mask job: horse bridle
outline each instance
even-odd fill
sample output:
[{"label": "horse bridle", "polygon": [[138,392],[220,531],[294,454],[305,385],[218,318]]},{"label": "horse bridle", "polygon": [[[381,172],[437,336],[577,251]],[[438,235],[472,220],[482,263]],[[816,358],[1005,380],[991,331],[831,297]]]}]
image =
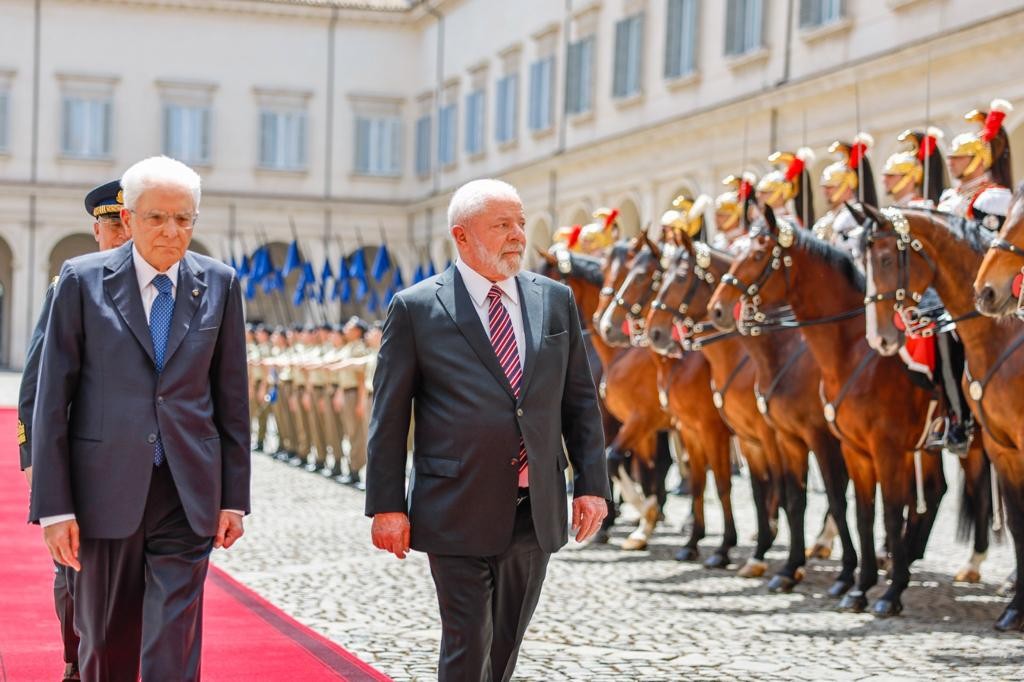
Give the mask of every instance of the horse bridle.
[{"label": "horse bridle", "polygon": [[[931,325],[934,320],[931,316],[922,312],[919,307],[923,297],[923,292],[913,291],[909,289],[910,269],[910,250],[914,251],[924,260],[930,271],[929,283],[933,281],[937,271],[936,264],[923,248],[922,242],[911,236],[909,222],[903,213],[897,207],[888,207],[881,210],[883,215],[893,230],[883,230],[881,225],[872,218],[868,218],[869,224],[864,227],[867,234],[867,248],[868,252],[877,238],[891,235],[895,237],[897,248],[897,288],[888,292],[865,296],[864,306],[892,299],[893,309],[900,318],[908,335],[926,337],[934,334],[934,329]],[[911,305],[906,304],[907,300],[912,301]]]},{"label": "horse bridle", "polygon": [[[740,318],[737,322],[739,331],[745,335],[758,336],[764,331],[765,323],[769,321],[768,314],[761,309],[760,291],[776,271],[782,269],[785,279],[786,292],[789,290],[789,269],[792,264],[792,258],[784,252],[792,244],[795,237],[792,226],[784,223],[779,225],[777,237],[768,230],[764,229],[751,232],[751,237],[766,236],[774,241],[770,259],[756,280],[748,285],[729,271],[721,276],[721,282],[740,291],[741,313]],[[781,326],[784,320],[781,318],[775,323]],[[753,319],[754,325],[748,321]]]},{"label": "horse bridle", "polygon": [[629,330],[631,345],[645,345],[648,341],[646,334],[646,320],[641,314],[649,301],[657,296],[664,271],[664,267],[660,259],[652,259],[655,268],[651,274],[651,284],[641,292],[638,300],[631,304],[625,300],[623,294],[632,285],[631,278],[633,274],[632,270],[614,294],[612,299],[613,303],[624,310]]},{"label": "horse bridle", "polygon": [[[701,282],[714,289],[718,281],[710,270],[710,251],[708,246],[702,243],[695,243],[692,273],[687,266],[688,284],[679,305],[673,309],[663,302],[660,291],[650,305],[653,310],[669,313],[673,319],[673,325],[679,334],[679,342],[683,350],[698,350],[701,342],[693,342],[692,338],[694,334],[703,332],[708,321],[696,321],[689,314],[689,308]],[[683,249],[680,256],[680,263],[690,264],[689,252]]]},{"label": "horse bridle", "polygon": [[[1018,318],[1024,319],[1024,264],[1011,282],[1011,293],[1014,286],[1018,287],[1018,299],[1015,314]],[[997,236],[990,244],[990,249],[994,248],[1014,255],[1024,260],[1024,249],[1018,247],[1007,240]]]}]

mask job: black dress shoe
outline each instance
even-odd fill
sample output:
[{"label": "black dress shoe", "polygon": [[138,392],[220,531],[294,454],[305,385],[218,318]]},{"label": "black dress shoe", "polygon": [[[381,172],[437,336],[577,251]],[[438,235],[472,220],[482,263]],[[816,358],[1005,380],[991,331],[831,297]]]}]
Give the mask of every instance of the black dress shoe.
[{"label": "black dress shoe", "polygon": [[81,679],[77,663],[67,663],[65,669],[62,682],[79,682]]}]

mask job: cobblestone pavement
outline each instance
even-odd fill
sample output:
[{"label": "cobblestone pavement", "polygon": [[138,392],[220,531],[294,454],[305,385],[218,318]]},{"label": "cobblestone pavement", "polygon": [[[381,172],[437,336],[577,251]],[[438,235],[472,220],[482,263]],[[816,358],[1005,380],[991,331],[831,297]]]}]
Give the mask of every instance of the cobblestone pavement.
[{"label": "cobblestone pavement", "polygon": [[[836,612],[825,591],[838,571],[836,560],[812,562],[806,580],[790,595],[766,594],[762,580],[737,579],[731,571],[714,571],[674,561],[673,553],[683,540],[678,530],[688,515],[688,498],[671,497],[665,520],[648,551],[624,553],[614,545],[587,548],[572,544],[553,558],[539,607],[526,638],[515,678],[534,680],[806,679],[810,680],[955,679],[1021,679],[1024,674],[1024,635],[1001,635],[990,628],[1007,601],[993,593],[1012,568],[1011,543],[994,544],[983,570],[983,585],[951,584],[951,576],[969,555],[969,548],[954,542],[959,468],[946,467],[951,483],[925,558],[914,567],[913,581],[904,596],[905,614],[892,620]],[[247,534],[234,550],[215,553],[215,562],[283,609],[398,680],[434,679],[440,629],[426,558],[417,552],[403,562],[375,549],[369,541],[369,522],[362,514],[362,493],[254,454],[254,514],[247,519]],[[749,555],[754,524],[748,483],[736,476],[734,500],[742,543],[735,556]],[[701,546],[716,547],[722,525],[714,500],[709,505],[709,536]],[[816,531],[824,509],[823,494],[811,494],[807,532]],[[785,555],[785,528],[769,557],[777,562]],[[624,523],[616,527],[616,544],[632,530]]]}]

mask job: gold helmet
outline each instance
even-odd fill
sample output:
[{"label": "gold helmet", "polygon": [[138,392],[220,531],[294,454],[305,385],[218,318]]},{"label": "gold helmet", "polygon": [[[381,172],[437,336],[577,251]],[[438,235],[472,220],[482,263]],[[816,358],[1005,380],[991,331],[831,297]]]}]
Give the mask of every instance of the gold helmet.
[{"label": "gold helmet", "polygon": [[885,164],[883,174],[890,176],[897,176],[901,178],[892,188],[889,192],[894,196],[898,195],[911,185],[920,186],[924,182],[925,164],[937,150],[937,143],[943,136],[942,130],[930,126],[924,134],[907,129],[899,135],[898,142],[902,145],[901,149],[890,155]]},{"label": "gold helmet", "polygon": [[991,142],[999,133],[1006,115],[1014,109],[1008,101],[1001,99],[995,99],[990,104],[990,109],[987,113],[976,110],[972,110],[965,115],[965,120],[980,124],[979,131],[961,133],[954,138],[948,156],[953,157],[971,157],[972,161],[965,167],[960,177],[969,175],[976,171],[979,167],[987,171],[993,166],[993,154]]},{"label": "gold helmet", "polygon": [[764,200],[766,204],[777,207],[794,198],[798,194],[801,175],[807,166],[813,163],[815,157],[813,152],[810,148],[802,147],[796,153],[791,152],[777,151],[768,157],[768,161],[777,167],[761,178],[757,185],[757,192],[767,195]]},{"label": "gold helmet", "polygon": [[753,193],[755,184],[757,180],[753,173],[745,172],[740,176],[730,175],[723,179],[722,184],[731,188],[715,199],[715,213],[727,216],[719,227],[720,230],[729,231],[739,225],[749,198]]},{"label": "gold helmet", "polygon": [[557,229],[553,237],[553,243],[563,245],[570,250],[575,251],[579,251],[579,240],[583,226],[578,224],[571,226],[564,226]]},{"label": "gold helmet", "polygon": [[859,168],[866,155],[867,151],[874,145],[874,139],[869,134],[861,132],[854,139],[852,144],[836,141],[829,146],[829,152],[838,156],[839,160],[829,165],[823,170],[820,183],[826,191],[826,195],[830,203],[837,203],[844,190],[848,189],[855,194],[859,185]]},{"label": "gold helmet", "polygon": [[600,208],[593,213],[593,217],[600,221],[582,226],[578,242],[580,251],[590,254],[596,254],[602,252],[613,244],[615,239],[614,229],[619,213],[618,209]]},{"label": "gold helmet", "polygon": [[704,224],[704,212],[711,202],[710,197],[701,193],[696,199],[692,199],[682,194],[676,197],[672,203],[673,209],[667,211],[662,215],[661,224],[678,232],[684,232],[692,238],[699,234]]}]

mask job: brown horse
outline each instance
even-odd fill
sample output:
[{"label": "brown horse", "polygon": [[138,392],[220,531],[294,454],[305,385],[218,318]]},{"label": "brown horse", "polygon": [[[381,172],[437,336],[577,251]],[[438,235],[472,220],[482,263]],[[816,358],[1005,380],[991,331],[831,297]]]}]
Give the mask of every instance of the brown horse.
[{"label": "brown horse", "polygon": [[[705,537],[704,493],[708,468],[714,473],[716,488],[723,510],[725,528],[721,544],[703,564],[710,568],[722,568],[730,563],[729,552],[738,543],[731,503],[731,488],[730,431],[714,404],[710,387],[711,375],[709,365],[701,355],[695,353],[679,359],[663,357],[644,349],[636,348],[658,367],[658,385],[656,395],[672,417],[671,422],[679,432],[690,459],[690,481],[692,496],[693,525],[689,539],[677,555],[678,560],[691,561],[699,558],[699,541]],[[645,238],[641,238],[642,248],[635,253],[628,271],[600,317],[599,331],[609,344],[628,345],[632,340],[641,345],[647,344],[642,331],[646,310],[657,291],[662,272],[660,247]]]},{"label": "brown horse", "polygon": [[[1024,325],[1016,320],[997,320],[976,314],[973,290],[965,285],[974,277],[990,245],[991,233],[977,223],[925,209],[887,209],[879,213],[869,208],[865,223],[868,251],[869,298],[868,333],[871,344],[883,355],[895,355],[905,339],[903,329],[921,319],[916,305],[927,288],[933,287],[952,316],[964,346],[968,370],[963,381],[981,430],[985,448],[998,474],[1008,522],[1015,544],[1018,579],[1024,565],[1024,421],[1020,417],[1024,402],[1024,352],[1018,351],[1024,343]],[[1016,595],[994,626],[1001,631],[1024,628],[1024,601],[1019,580]],[[989,512],[987,460],[978,456],[971,469],[965,468],[968,480],[974,473],[974,495],[986,499],[984,512]],[[983,554],[988,544],[988,513],[983,513],[975,534],[975,552]]]},{"label": "brown horse", "polygon": [[1018,188],[1011,202],[1007,217],[999,233],[986,254],[974,280],[975,304],[980,313],[993,317],[1004,317],[1014,314],[1024,319],[1024,290],[1021,285],[1024,278],[1024,182]]},{"label": "brown horse", "polygon": [[[843,547],[843,569],[828,593],[838,598],[852,587],[857,564],[856,552],[846,518],[846,488],[849,481],[837,439],[831,434],[821,412],[817,391],[821,373],[805,350],[802,338],[797,330],[784,330],[760,336],[739,336],[735,331],[715,334],[704,331],[707,306],[716,284],[734,262],[733,256],[687,239],[666,276],[648,319],[648,332],[653,348],[666,353],[681,345],[701,350],[711,364],[716,386],[731,389],[719,391],[722,413],[740,439],[745,456],[751,443],[768,445],[766,451],[774,454],[775,481],[785,502],[791,535],[789,560],[772,583],[778,589],[791,589],[802,574],[806,556],[822,550],[804,551],[804,520],[808,451],[814,451],[825,481],[831,509]],[[745,357],[752,357],[753,375],[736,369]],[[751,461],[752,483],[755,465]]]},{"label": "brown horse", "polygon": [[841,442],[842,454],[855,487],[861,556],[857,588],[849,592],[839,604],[842,610],[862,611],[867,605],[867,591],[878,582],[873,529],[876,482],[881,484],[885,527],[892,555],[892,582],[873,608],[875,615],[892,616],[902,612],[901,594],[909,584],[911,562],[922,556],[945,487],[941,458],[918,455],[933,406],[929,394],[912,383],[900,360],[875,354],[864,339],[864,279],[849,255],[788,224],[777,224],[769,207],[765,209],[765,219],[755,226],[747,252],[734,263],[717,288],[709,305],[715,326],[727,330],[767,326],[787,302],[822,373],[821,396],[825,418]]}]

